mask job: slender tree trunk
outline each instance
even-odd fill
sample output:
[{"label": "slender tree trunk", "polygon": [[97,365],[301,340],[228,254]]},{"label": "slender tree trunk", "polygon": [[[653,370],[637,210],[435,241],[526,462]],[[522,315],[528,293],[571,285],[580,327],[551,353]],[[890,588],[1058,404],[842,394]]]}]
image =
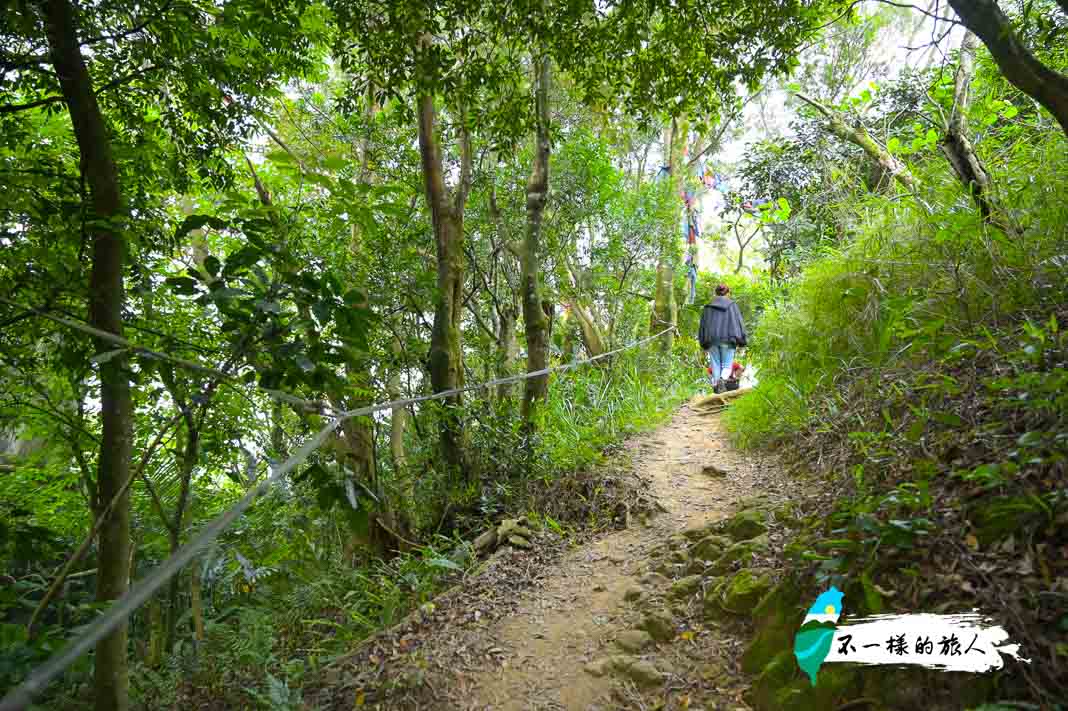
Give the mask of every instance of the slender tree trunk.
[{"label": "slender tree trunk", "polygon": [[[549,110],[548,99],[551,76],[550,59],[544,54],[535,61],[536,81],[536,111],[537,115],[536,148],[533,167],[526,189],[527,228],[521,251],[521,284],[524,322],[527,350],[527,372],[540,371],[548,366],[548,320],[543,310],[539,285],[541,225],[549,186]],[[526,379],[522,409],[523,419],[529,424],[536,405],[547,397],[548,374]]]},{"label": "slender tree trunk", "polygon": [[[182,400],[177,400],[178,404],[184,411],[186,426],[186,441],[183,454],[179,461],[180,473],[180,489],[173,518],[169,526],[170,551],[172,555],[180,548],[185,515],[189,506],[192,475],[199,458],[200,431],[195,419]],[[176,575],[170,581],[168,600],[166,650],[172,649],[175,641],[179,611],[180,576]],[[172,393],[176,392],[173,381],[169,381]]]},{"label": "slender tree trunk", "polygon": [[991,183],[989,175],[976,154],[968,136],[966,116],[970,101],[970,87],[974,72],[974,57],[978,39],[969,29],[961,41],[958,66],[954,76],[954,101],[940,148],[956,174],[975,202],[984,220],[989,223],[994,216],[989,194]]},{"label": "slender tree trunk", "polygon": [[[405,444],[405,433],[407,429],[409,414],[404,406],[391,407],[390,432],[390,453],[394,476],[403,491],[402,500],[395,505],[391,503],[387,517],[388,522],[396,524],[390,527],[397,544],[403,549],[409,546],[401,536],[408,536],[412,529],[412,512],[415,507],[415,479],[408,467]],[[392,351],[394,359],[387,385],[387,393],[392,401],[402,398],[400,362],[403,350],[399,339],[395,335],[392,341]]]},{"label": "slender tree trunk", "polygon": [[149,639],[147,650],[146,666],[153,669],[157,668],[162,664],[166,633],[161,605],[158,599],[154,598],[148,603]]},{"label": "slender tree trunk", "polygon": [[744,266],[744,252],[748,245],[760,230],[759,224],[755,229],[753,233],[746,238],[743,238],[739,230],[739,223],[743,214],[740,212],[734,223],[733,228],[738,246],[738,257],[736,266],[734,273],[740,273]]},{"label": "slender tree trunk", "polygon": [[[495,297],[494,315],[497,350],[497,377],[502,378],[515,374],[519,350],[517,335],[517,323],[520,310],[518,294],[519,290],[515,285],[513,277],[512,256],[518,261],[521,257],[521,248],[510,241],[506,235],[500,211],[496,201],[495,187],[491,179],[488,192],[489,210],[500,246],[495,245],[495,250],[502,249],[499,264],[507,285],[508,301],[502,305]],[[497,387],[497,398],[501,400],[511,398],[515,384],[504,384]],[[496,281],[492,287],[496,290]]]},{"label": "slender tree trunk", "polygon": [[1029,49],[1025,47],[995,0],[949,0],[950,5],[966,27],[977,35],[987,47],[1006,79],[1021,91],[1029,95],[1047,109],[1056,119],[1064,132],[1068,135],[1068,76],[1051,69],[1038,60]]},{"label": "slender tree trunk", "polygon": [[578,321],[581,339],[590,357],[596,357],[606,352],[605,339],[601,328],[592,312],[576,298],[571,305],[572,312]]},{"label": "slender tree trunk", "polygon": [[[88,187],[92,221],[88,223],[92,242],[92,265],[89,288],[89,321],[94,327],[121,336],[122,331],[124,239],[121,230],[122,203],[118,176],[106,123],[98,105],[76,35],[74,12],[69,0],[46,0],[43,5],[51,60],[69,111],[80,154],[82,175]],[[100,365],[101,445],[98,462],[96,507],[98,516],[117,493],[123,492],[100,531],[96,600],[106,603],[125,594],[129,584],[130,526],[129,492],[123,488],[129,476],[132,440],[132,399],[126,371],[127,359],[122,353]],[[123,624],[97,645],[95,657],[95,708],[99,711],[126,711],[128,704],[127,626]],[[101,351],[115,348],[102,341],[97,346]]]},{"label": "slender tree trunk", "polygon": [[271,422],[270,439],[273,456],[280,461],[284,461],[288,456],[285,445],[284,418],[284,408],[280,400],[273,400],[271,408]]},{"label": "slender tree trunk", "polygon": [[[503,378],[515,374],[519,348],[517,336],[517,310],[510,305],[506,305],[499,313],[497,339],[498,357],[497,378]],[[497,397],[502,400],[510,398],[513,390],[513,384],[504,384],[497,387]]]},{"label": "slender tree trunk", "polygon": [[[420,152],[427,200],[434,232],[437,258],[437,290],[429,362],[430,380],[435,393],[462,387],[464,382],[460,327],[464,262],[463,247],[463,211],[470,182],[471,158],[470,138],[465,128],[461,131],[461,178],[451,205],[444,181],[441,152],[435,133],[435,115],[432,95],[423,95],[418,98],[418,127]],[[462,395],[454,394],[445,399],[441,422],[440,440],[442,456],[445,467],[462,478],[466,473],[463,424],[457,409],[462,405]]]},{"label": "slender tree trunk", "polygon": [[203,642],[205,638],[205,630],[202,594],[202,586],[201,571],[202,561],[196,557],[190,564],[190,603],[194,637],[197,642]]},{"label": "slender tree trunk", "polygon": [[[406,478],[406,470],[407,466],[404,439],[406,429],[408,413],[404,406],[391,407],[390,440],[390,452],[395,476],[399,478]],[[399,362],[402,352],[401,344],[395,336],[392,342],[392,352],[397,362],[393,365],[387,385],[387,390],[391,400],[401,399],[401,387]]]},{"label": "slender tree trunk", "polygon": [[[674,328],[677,323],[677,305],[674,290],[674,269],[671,259],[678,220],[673,221],[670,240],[661,246],[657,267],[656,287],[650,324],[650,335],[657,333],[669,327],[673,328],[662,335],[659,342],[663,352],[670,352],[673,346]],[[686,123],[673,118],[666,146],[668,151],[670,174],[669,182],[672,195],[677,200],[684,183],[683,174],[685,167],[681,154],[686,130]]]}]

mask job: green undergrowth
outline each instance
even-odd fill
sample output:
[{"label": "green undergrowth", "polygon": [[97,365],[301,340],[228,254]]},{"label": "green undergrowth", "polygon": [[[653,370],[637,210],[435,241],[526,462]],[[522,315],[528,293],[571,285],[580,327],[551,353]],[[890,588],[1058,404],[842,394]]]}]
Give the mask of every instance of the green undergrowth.
[{"label": "green undergrowth", "polygon": [[234,578],[236,594],[225,596],[226,604],[208,604],[206,640],[197,646],[189,642],[170,656],[164,668],[138,667],[133,694],[142,708],[170,708],[176,704],[210,701],[220,708],[301,709],[303,685],[332,660],[352,650],[361,640],[395,623],[453,583],[476,562],[466,541],[488,524],[508,516],[524,516],[549,539],[612,526],[620,502],[634,497],[615,474],[625,466],[618,447],[626,436],[658,426],[691,392],[677,357],[660,355],[649,348],[617,357],[609,364],[578,368],[555,378],[549,399],[538,415],[537,433],[529,440],[505,404],[474,401],[466,405],[472,448],[486,477],[448,492],[460,514],[451,535],[424,533],[425,544],[385,561],[375,559],[355,564],[328,553],[314,565],[291,566],[289,562],[315,560],[315,541],[295,530],[289,533],[290,554]]},{"label": "green undergrowth", "polygon": [[[923,367],[872,370],[859,374],[846,389],[814,406],[815,422],[795,437],[795,463],[805,468],[814,497],[794,499],[792,510],[800,513],[786,547],[782,561],[800,594],[788,602],[796,612],[831,583],[845,592],[846,617],[893,612],[963,612],[977,607],[1005,626],[1032,664],[1007,660],[1005,669],[975,683],[982,692],[974,701],[1008,699],[1048,704],[1067,697],[1063,679],[1055,672],[1068,661],[1068,615],[1064,604],[1068,567],[1064,555],[1068,515],[1068,336],[1059,324],[1068,323],[1068,309],[1039,322],[1028,322],[1001,338],[966,340]],[[959,688],[925,672],[906,672],[902,683],[942,699],[950,709]],[[778,634],[774,652],[789,650],[793,635],[764,631],[757,635],[757,647]],[[882,672],[869,671],[849,677],[856,683],[876,677]],[[884,690],[887,699],[899,698]]]},{"label": "green undergrowth", "polygon": [[[933,707],[956,708],[1008,700],[1020,708],[1061,708],[1068,691],[1061,670],[1068,662],[1068,290],[1064,277],[1068,261],[1066,176],[1054,172],[1029,197],[1012,212],[1021,230],[1012,235],[982,225],[972,211],[962,209],[931,215],[917,205],[888,206],[882,197],[856,207],[862,224],[851,245],[811,263],[785,298],[767,310],[752,341],[762,380],[756,390],[731,408],[725,419],[739,445],[782,452],[802,482],[781,521],[790,528],[780,562],[793,593],[776,602],[790,614],[758,618],[749,667],[759,708],[826,708],[868,697],[873,707],[898,708],[924,700]],[[1004,626],[1031,664],[1006,659],[1005,669],[969,680],[969,695],[955,677],[917,670],[833,668],[834,694],[812,706],[792,653],[793,628],[814,596],[832,584],[845,591],[845,617],[894,612],[964,612],[976,607]]]}]

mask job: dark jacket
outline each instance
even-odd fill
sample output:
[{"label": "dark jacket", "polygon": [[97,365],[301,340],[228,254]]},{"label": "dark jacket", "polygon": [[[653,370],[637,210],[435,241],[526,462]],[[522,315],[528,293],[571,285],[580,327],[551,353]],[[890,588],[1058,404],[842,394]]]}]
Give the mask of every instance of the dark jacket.
[{"label": "dark jacket", "polygon": [[713,301],[705,306],[702,313],[699,330],[698,339],[702,349],[707,350],[715,343],[727,343],[737,347],[743,347],[747,345],[747,336],[737,304],[726,296],[717,296]]}]

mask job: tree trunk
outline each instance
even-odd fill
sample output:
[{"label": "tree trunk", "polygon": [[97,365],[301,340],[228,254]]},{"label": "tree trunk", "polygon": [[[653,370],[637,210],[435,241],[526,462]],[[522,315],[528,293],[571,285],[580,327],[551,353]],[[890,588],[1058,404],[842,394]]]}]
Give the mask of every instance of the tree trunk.
[{"label": "tree trunk", "polygon": [[744,252],[748,245],[760,230],[759,224],[747,238],[743,238],[739,230],[739,223],[743,214],[740,212],[734,223],[733,228],[738,246],[738,257],[736,266],[734,273],[740,273],[744,266]]},{"label": "tree trunk", "polygon": [[[380,497],[374,511],[368,516],[368,538],[366,543],[378,557],[386,557],[395,543],[376,523],[378,517],[387,515],[388,503],[382,500],[382,493],[378,484],[376,463],[374,452],[373,422],[370,417],[348,418],[342,424],[342,435],[344,442],[345,463],[352,473],[351,477],[356,491],[361,491],[364,486]],[[365,382],[354,387],[367,387]]]},{"label": "tree trunk", "polygon": [[[521,284],[524,322],[527,350],[527,373],[545,369],[548,364],[548,320],[543,310],[539,284],[541,225],[549,184],[549,111],[548,98],[551,75],[550,59],[544,54],[535,61],[536,83],[536,148],[533,166],[526,190],[527,225],[521,252]],[[526,379],[522,407],[522,417],[529,424],[536,405],[545,399],[548,387],[548,374]]]},{"label": "tree trunk", "polygon": [[197,642],[203,642],[205,638],[205,629],[202,596],[201,562],[200,558],[195,558],[190,565],[190,601],[194,637]]},{"label": "tree trunk", "polygon": [[[497,378],[504,378],[515,374],[516,361],[518,360],[517,319],[517,310],[510,305],[506,305],[499,313],[497,339],[498,357]],[[510,398],[513,390],[513,384],[502,384],[497,387],[497,397],[502,400]]]},{"label": "tree trunk", "polygon": [[[435,393],[463,387],[464,380],[460,327],[464,263],[463,246],[463,213],[470,182],[471,158],[470,138],[465,127],[461,131],[461,178],[451,205],[445,187],[440,149],[435,133],[435,115],[432,95],[423,95],[418,98],[418,128],[420,153],[426,193],[435,239],[437,263],[437,290],[429,362],[430,380]],[[440,445],[444,465],[454,475],[463,477],[466,473],[463,424],[458,409],[462,404],[462,396],[458,393],[445,398],[440,427]]]},{"label": "tree trunk", "polygon": [[270,440],[272,451],[272,455],[279,461],[283,461],[288,458],[285,445],[284,416],[284,409],[280,400],[272,400],[271,413],[271,419]]},{"label": "tree trunk", "polygon": [[571,310],[579,324],[580,336],[589,356],[596,357],[606,352],[604,335],[593,313],[576,299],[571,303]]},{"label": "tree trunk", "polygon": [[966,116],[970,101],[970,86],[974,73],[974,57],[978,39],[971,31],[966,31],[960,47],[959,63],[954,76],[954,101],[940,148],[956,174],[975,202],[985,222],[992,222],[993,211],[989,196],[990,177],[976,154],[968,136]]},{"label": "tree trunk", "polygon": [[[673,249],[676,220],[673,221],[672,238],[661,246],[657,266],[657,276],[652,315],[650,321],[650,335],[658,333],[668,327],[672,329],[662,335],[659,342],[663,352],[670,352],[673,346],[674,328],[677,323],[677,305],[674,292],[674,268],[671,262],[671,256]],[[669,182],[671,193],[677,199],[684,183],[682,173],[686,168],[680,151],[685,141],[683,137],[686,131],[685,121],[681,127],[678,120],[673,117],[667,145],[670,174]]]},{"label": "tree trunk", "polygon": [[[180,470],[180,489],[173,518],[169,525],[170,552],[172,556],[180,547],[185,514],[188,508],[191,494],[191,481],[193,472],[199,459],[200,430],[196,420],[183,400],[178,396],[174,381],[165,376],[166,382],[177,404],[182,408],[186,426],[186,440],[183,453],[178,463]],[[175,641],[179,608],[180,575],[171,578],[168,597],[166,651],[172,649]]]},{"label": "tree trunk", "polygon": [[1030,50],[1024,46],[995,0],[949,0],[950,5],[966,27],[977,35],[987,47],[1006,79],[1021,91],[1035,99],[1055,117],[1064,132],[1068,135],[1068,76],[1051,69],[1038,60]]},{"label": "tree trunk", "polygon": [[[80,154],[81,172],[89,191],[89,205],[92,219],[88,222],[92,245],[89,321],[96,328],[121,336],[122,332],[124,238],[121,231],[122,204],[119,181],[106,124],[97,102],[76,35],[73,7],[68,0],[47,0],[43,5],[51,60],[69,111]],[[122,490],[130,474],[132,427],[132,399],[126,371],[128,358],[121,354],[100,365],[101,439],[97,478],[96,515]],[[100,531],[96,598],[103,603],[124,595],[129,585],[130,507],[128,488],[120,497]],[[123,624],[97,645],[95,657],[95,708],[99,711],[125,711],[128,707],[127,625]],[[101,351],[115,349],[113,345],[99,340],[97,346]]]},{"label": "tree trunk", "polygon": [[149,668],[156,669],[162,664],[166,633],[159,599],[153,598],[148,604],[149,639],[145,663]]},{"label": "tree trunk", "polygon": [[[390,453],[395,475],[398,479],[406,477],[406,457],[404,441],[408,413],[404,406],[391,407],[390,438]],[[392,342],[392,352],[395,359],[387,385],[387,391],[391,400],[396,400],[401,398],[400,368],[399,364],[402,352],[401,344],[395,336]]]}]

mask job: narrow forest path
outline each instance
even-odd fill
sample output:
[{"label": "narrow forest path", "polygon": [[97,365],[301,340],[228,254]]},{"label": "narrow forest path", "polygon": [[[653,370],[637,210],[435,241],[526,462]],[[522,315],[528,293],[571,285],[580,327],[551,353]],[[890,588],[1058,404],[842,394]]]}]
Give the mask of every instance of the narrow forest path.
[{"label": "narrow forest path", "polygon": [[[538,545],[533,552],[502,548],[483,570],[434,601],[432,609],[382,635],[333,672],[330,708],[352,708],[355,693],[357,706],[482,711],[574,711],[652,708],[690,708],[690,692],[703,708],[745,709],[740,696],[746,682],[736,670],[742,642],[713,623],[705,624],[699,611],[686,598],[672,599],[669,579],[649,572],[663,564],[667,544],[732,514],[746,498],[783,491],[778,468],[732,449],[719,415],[704,413],[686,403],[661,427],[624,443],[643,497],[654,498],[662,512],[643,521],[634,516],[626,529],[602,534],[576,545]],[[598,672],[598,661],[623,653],[654,666],[659,680],[643,692],[625,675]],[[669,628],[656,642],[636,631],[650,607],[635,605],[635,597],[652,586]],[[639,645],[624,652],[619,643],[628,637]]]},{"label": "narrow forest path", "polygon": [[[546,574],[544,584],[532,590],[516,611],[493,630],[504,659],[500,668],[483,670],[471,676],[471,696],[464,709],[523,711],[530,709],[581,710],[619,707],[618,699],[612,701],[613,676],[606,674],[596,678],[584,668],[590,661],[622,651],[614,644],[619,634],[632,627],[638,616],[624,595],[653,566],[650,553],[671,536],[727,516],[737,502],[753,494],[755,465],[731,447],[718,415],[704,415],[685,404],[665,427],[627,442],[636,470],[648,480],[653,497],[667,511],[651,519],[647,525],[637,525],[607,535],[569,552]],[[728,473],[715,478],[701,471],[711,464]]]}]

